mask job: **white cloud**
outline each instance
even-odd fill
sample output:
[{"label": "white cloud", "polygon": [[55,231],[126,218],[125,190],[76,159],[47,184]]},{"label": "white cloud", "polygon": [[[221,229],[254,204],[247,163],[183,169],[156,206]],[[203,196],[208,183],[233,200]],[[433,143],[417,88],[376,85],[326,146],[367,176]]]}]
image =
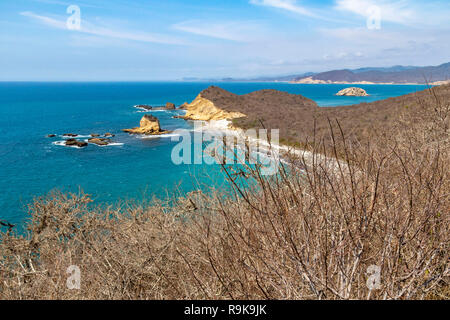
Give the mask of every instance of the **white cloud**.
[{"label": "white cloud", "polygon": [[234,21],[222,22],[208,22],[197,20],[189,20],[191,21],[186,21],[173,25],[172,28],[181,31],[194,34],[218,39],[231,40],[231,41],[244,42],[254,40],[257,35],[261,34],[262,26],[256,23],[248,22],[238,22]]},{"label": "white cloud", "polygon": [[20,15],[31,18],[37,20],[42,23],[49,26],[60,29],[64,29],[67,28],[66,22],[65,21],[61,21],[45,16],[38,15],[33,13],[33,12],[26,11],[24,12],[20,12]]},{"label": "white cloud", "polygon": [[256,5],[272,7],[289,11],[298,14],[306,16],[313,17],[317,18],[317,16],[309,10],[306,8],[297,4],[295,0],[250,0],[250,3]]},{"label": "white cloud", "polygon": [[[177,39],[171,36],[138,32],[128,32],[120,31],[93,25],[83,19],[81,25],[81,30],[70,30],[73,32],[78,32],[103,37],[107,37],[125,40],[154,43],[167,44],[186,44],[186,42],[181,39]],[[46,16],[39,15],[32,12],[27,11],[25,12],[20,12],[20,15],[31,18],[48,26],[59,29],[67,29],[68,31],[67,25],[65,20],[56,19]]]},{"label": "white cloud", "polygon": [[367,18],[370,14],[370,8],[377,7],[380,9],[381,16],[381,20],[403,24],[411,24],[417,19],[416,14],[411,5],[406,0],[394,1],[377,0],[379,1],[371,0],[337,0],[335,8],[340,11],[347,11]]}]

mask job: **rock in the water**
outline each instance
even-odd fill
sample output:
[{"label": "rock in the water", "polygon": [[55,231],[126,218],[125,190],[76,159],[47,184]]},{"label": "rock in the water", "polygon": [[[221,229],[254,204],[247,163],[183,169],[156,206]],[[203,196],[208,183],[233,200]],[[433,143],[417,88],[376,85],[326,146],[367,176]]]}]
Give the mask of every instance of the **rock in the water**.
[{"label": "rock in the water", "polygon": [[56,135],[54,134],[48,134],[47,137],[50,138],[56,137]]},{"label": "rock in the water", "polygon": [[97,134],[93,134],[95,133],[91,134],[91,137],[98,137],[101,135]]},{"label": "rock in the water", "polygon": [[159,120],[155,116],[149,115],[144,115],[141,120],[140,123],[140,127],[138,127],[131,129],[125,129],[122,131],[127,132],[133,134],[156,135],[159,134],[167,133],[169,132],[161,129]]},{"label": "rock in the water", "polygon": [[67,133],[62,135],[65,137],[77,137],[78,135],[79,134]]},{"label": "rock in the water", "polygon": [[115,135],[111,133],[107,132],[109,133],[105,133],[104,136],[105,137],[114,137]]},{"label": "rock in the water", "polygon": [[355,87],[349,87],[351,88],[347,88],[340,91],[335,95],[339,96],[368,96],[367,92],[363,89]]},{"label": "rock in the water", "polygon": [[174,110],[176,108],[175,105],[175,104],[168,102],[167,101],[166,106],[165,108],[169,110]]},{"label": "rock in the water", "polygon": [[85,147],[89,144],[88,143],[81,141],[79,141],[75,139],[68,139],[67,141],[66,139],[65,145],[68,146],[70,146]]},{"label": "rock in the water", "polygon": [[188,109],[186,108],[190,105],[186,102],[182,104],[179,108],[180,109]]},{"label": "rock in the water", "polygon": [[105,146],[109,144],[110,142],[110,140],[109,139],[97,138],[91,138],[87,140],[89,141],[87,142],[101,146]]},{"label": "rock in the water", "polygon": [[135,108],[147,110],[151,110],[153,108],[152,106],[143,104],[144,105],[136,105]]}]

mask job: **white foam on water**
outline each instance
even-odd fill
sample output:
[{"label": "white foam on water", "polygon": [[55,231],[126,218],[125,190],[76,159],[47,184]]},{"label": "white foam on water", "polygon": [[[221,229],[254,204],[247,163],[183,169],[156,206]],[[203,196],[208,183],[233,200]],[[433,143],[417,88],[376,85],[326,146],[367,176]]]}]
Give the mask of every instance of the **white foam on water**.
[{"label": "white foam on water", "polygon": [[56,141],[51,143],[54,145],[67,147],[79,149],[83,148],[84,147],[79,147],[75,145],[70,145],[70,146],[65,144],[66,142],[66,140],[61,140],[63,141]]},{"label": "white foam on water", "polygon": [[169,138],[179,136],[181,136],[181,134],[173,133],[167,133],[169,134],[152,135],[136,135],[138,138],[143,139],[147,139],[164,138]]},{"label": "white foam on water", "polygon": [[[125,144],[123,143],[110,143],[107,145],[101,145],[93,144],[95,145],[99,147],[103,147],[118,146],[122,146]],[[94,143],[90,143],[92,144]]]},{"label": "white foam on water", "polygon": [[88,138],[83,141],[86,142],[92,145],[95,145],[99,147],[103,147],[116,146],[122,146],[125,144],[123,143],[114,142],[107,144],[109,145],[99,145],[94,143],[90,143]]},{"label": "white foam on water", "polygon": [[71,136],[63,135],[59,135],[59,137],[66,139],[74,139],[85,138],[89,138],[92,136],[90,135],[81,135]]}]

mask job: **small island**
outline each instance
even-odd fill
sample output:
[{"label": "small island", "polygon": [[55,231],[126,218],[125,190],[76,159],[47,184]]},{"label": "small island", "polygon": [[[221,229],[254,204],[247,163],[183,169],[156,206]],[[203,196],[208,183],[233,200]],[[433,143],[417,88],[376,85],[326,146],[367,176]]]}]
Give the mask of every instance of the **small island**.
[{"label": "small island", "polygon": [[140,122],[140,126],[135,128],[129,129],[124,129],[121,131],[126,132],[132,134],[153,135],[157,135],[169,133],[169,131],[161,129],[160,123],[158,118],[154,116],[150,115],[145,115],[141,118]]},{"label": "small island", "polygon": [[339,91],[336,95],[339,96],[369,96],[365,90],[361,88],[355,87],[351,87]]}]

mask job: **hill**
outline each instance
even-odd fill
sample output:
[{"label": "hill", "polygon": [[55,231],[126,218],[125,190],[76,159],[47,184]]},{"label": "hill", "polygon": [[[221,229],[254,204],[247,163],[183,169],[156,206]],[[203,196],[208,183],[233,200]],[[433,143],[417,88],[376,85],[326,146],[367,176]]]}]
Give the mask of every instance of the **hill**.
[{"label": "hill", "polygon": [[342,70],[336,70],[320,73],[310,76],[304,76],[293,79],[293,83],[394,83],[398,84],[435,82],[440,81],[445,81],[450,79],[450,63],[445,63],[439,66],[417,67],[404,67],[398,66],[390,68],[383,68],[379,69],[375,68],[365,68],[354,70],[350,70],[346,69]]},{"label": "hill", "polygon": [[400,118],[406,114],[419,118],[424,104],[432,107],[434,98],[440,101],[450,101],[450,85],[444,85],[433,88],[434,96],[429,89],[406,95],[373,102],[347,106],[329,107],[319,107],[314,101],[302,96],[274,90],[262,90],[243,95],[237,95],[215,86],[210,87],[202,91],[198,96],[208,101],[218,109],[228,112],[241,113],[246,117],[232,117],[234,126],[245,129],[262,127],[261,122],[268,129],[279,129],[281,142],[288,145],[305,147],[310,144],[311,138],[315,135],[327,142],[331,142],[328,119],[339,122],[344,132],[355,140],[365,141],[374,134],[382,134],[389,135],[395,127]]},{"label": "hill", "polygon": [[412,66],[403,66],[399,65],[390,67],[368,67],[353,69],[332,70],[324,72],[310,72],[278,76],[264,76],[256,77],[234,78],[230,77],[222,78],[202,78],[188,77],[181,79],[184,81],[198,81],[221,82],[245,82],[249,81],[264,82],[282,82],[305,83],[378,83],[406,84],[407,83],[420,83],[446,81],[450,80],[450,62],[435,66],[428,66],[424,67]]}]

